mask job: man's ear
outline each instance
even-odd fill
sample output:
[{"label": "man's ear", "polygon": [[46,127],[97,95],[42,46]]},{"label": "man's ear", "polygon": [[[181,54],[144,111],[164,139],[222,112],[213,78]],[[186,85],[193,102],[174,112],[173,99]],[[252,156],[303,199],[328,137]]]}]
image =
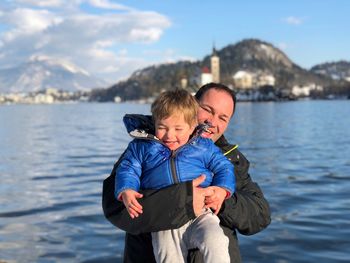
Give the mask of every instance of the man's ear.
[{"label": "man's ear", "polygon": [[198,121],[197,120],[193,122],[191,127],[192,133],[198,125]]},{"label": "man's ear", "polygon": [[196,122],[192,122],[194,123],[190,126],[191,134],[193,134],[196,129],[198,125],[198,123]]}]

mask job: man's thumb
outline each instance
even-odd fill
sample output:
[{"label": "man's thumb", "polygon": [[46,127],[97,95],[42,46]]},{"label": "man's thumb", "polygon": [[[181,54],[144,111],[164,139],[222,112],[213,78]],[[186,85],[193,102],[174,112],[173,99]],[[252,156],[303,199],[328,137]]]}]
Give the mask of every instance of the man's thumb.
[{"label": "man's thumb", "polygon": [[206,177],[204,174],[201,174],[200,176],[193,180],[193,186],[196,187],[202,183],[202,181],[203,183]]}]

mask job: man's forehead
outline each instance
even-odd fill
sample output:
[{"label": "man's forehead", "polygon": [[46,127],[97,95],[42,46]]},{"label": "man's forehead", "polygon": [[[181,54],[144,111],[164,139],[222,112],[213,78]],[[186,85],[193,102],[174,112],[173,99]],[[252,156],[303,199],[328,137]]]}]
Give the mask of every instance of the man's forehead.
[{"label": "man's forehead", "polygon": [[223,90],[220,90],[213,89],[209,90],[203,94],[200,100],[205,99],[211,98],[215,100],[218,98],[220,98],[220,100],[224,100],[229,103],[233,103],[234,102],[232,96],[227,92]]},{"label": "man's forehead", "polygon": [[203,97],[203,99],[199,102],[200,106],[208,107],[215,111],[216,113],[220,115],[224,115],[230,118],[232,116],[234,104],[232,98],[231,101],[229,96],[228,94],[228,99],[222,98],[221,99],[209,98],[207,99]]}]

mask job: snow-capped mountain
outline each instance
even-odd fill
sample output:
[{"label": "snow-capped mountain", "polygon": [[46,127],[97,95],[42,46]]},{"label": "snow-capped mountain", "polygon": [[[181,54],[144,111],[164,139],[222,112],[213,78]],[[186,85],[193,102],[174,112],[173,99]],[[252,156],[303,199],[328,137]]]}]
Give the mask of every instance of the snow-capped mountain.
[{"label": "snow-capped mountain", "polygon": [[16,67],[0,69],[0,93],[31,92],[53,88],[68,91],[89,90],[93,88],[104,88],[108,83],[89,74],[89,73],[73,64],[66,61],[45,56],[33,56],[26,62]]}]

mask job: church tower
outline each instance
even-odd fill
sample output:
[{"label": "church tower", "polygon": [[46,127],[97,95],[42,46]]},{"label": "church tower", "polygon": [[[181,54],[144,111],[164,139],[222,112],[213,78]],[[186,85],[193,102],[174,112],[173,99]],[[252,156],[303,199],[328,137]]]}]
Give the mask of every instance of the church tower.
[{"label": "church tower", "polygon": [[211,58],[211,70],[213,82],[219,83],[220,81],[220,59],[216,52],[215,45],[213,47],[213,52]]}]

